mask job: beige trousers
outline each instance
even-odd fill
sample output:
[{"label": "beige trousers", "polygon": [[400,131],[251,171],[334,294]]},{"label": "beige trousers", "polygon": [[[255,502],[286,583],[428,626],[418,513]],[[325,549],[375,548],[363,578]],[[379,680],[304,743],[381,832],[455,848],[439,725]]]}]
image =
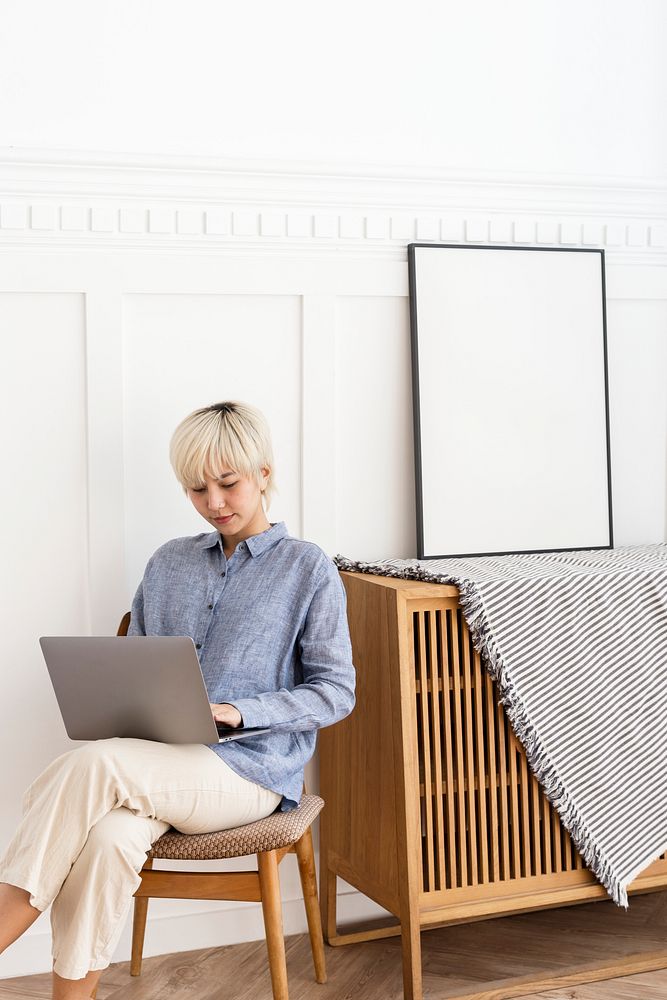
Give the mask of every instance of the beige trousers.
[{"label": "beige trousers", "polygon": [[22,820],[0,864],[0,881],[28,890],[32,906],[44,911],[51,903],[54,972],[67,979],[82,979],[89,971],[107,968],[121,932],[132,897],[140,883],[139,873],[152,843],[171,826],[184,833],[201,833],[231,828],[263,818],[274,811],[282,797],[239,776],[208,747],[201,745],[171,745],[135,739],[113,739],[94,742],[62,755],[46,768],[24,794]]}]

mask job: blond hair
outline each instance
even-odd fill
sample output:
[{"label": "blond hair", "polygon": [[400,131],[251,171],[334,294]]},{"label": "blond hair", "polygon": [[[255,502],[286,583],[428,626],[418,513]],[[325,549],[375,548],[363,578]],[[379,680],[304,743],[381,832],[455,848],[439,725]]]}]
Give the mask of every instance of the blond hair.
[{"label": "blond hair", "polygon": [[193,411],[177,427],[170,442],[170,460],[177,478],[185,490],[204,486],[204,475],[217,476],[225,466],[244,476],[253,479],[261,487],[261,470],[264,466],[270,470],[270,477],[263,491],[265,509],[269,507],[275,489],[272,445],[268,424],[262,413],[251,405],[237,401],[226,401]]}]

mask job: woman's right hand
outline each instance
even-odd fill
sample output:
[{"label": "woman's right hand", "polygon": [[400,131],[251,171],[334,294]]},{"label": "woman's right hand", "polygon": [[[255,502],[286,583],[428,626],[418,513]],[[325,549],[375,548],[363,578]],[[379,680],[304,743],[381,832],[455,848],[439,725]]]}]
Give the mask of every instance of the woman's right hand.
[{"label": "woman's right hand", "polygon": [[233,705],[226,703],[210,703],[214,720],[222,724],[231,728],[239,728],[242,724],[242,717],[238,710]]}]

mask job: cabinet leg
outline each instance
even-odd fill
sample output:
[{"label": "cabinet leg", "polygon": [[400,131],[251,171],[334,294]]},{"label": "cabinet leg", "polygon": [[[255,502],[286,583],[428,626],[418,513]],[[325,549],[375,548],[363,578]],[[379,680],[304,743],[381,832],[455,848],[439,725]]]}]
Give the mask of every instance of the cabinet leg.
[{"label": "cabinet leg", "polygon": [[326,853],[321,849],[320,878],[320,907],[324,940],[328,943],[337,936],[337,876],[328,868]]},{"label": "cabinet leg", "polygon": [[404,1000],[423,1000],[420,925],[418,921],[409,917],[401,921],[402,955],[403,970]]}]

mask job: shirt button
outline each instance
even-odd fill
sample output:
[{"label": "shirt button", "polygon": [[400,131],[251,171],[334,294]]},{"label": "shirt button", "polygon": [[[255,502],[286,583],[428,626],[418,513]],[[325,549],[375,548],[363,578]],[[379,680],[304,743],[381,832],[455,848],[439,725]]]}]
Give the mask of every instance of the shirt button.
[{"label": "shirt button", "polygon": [[213,609],[214,605],[212,604],[208,604],[208,609],[211,610]]},{"label": "shirt button", "polygon": [[201,643],[196,643],[196,649],[201,649]]}]

